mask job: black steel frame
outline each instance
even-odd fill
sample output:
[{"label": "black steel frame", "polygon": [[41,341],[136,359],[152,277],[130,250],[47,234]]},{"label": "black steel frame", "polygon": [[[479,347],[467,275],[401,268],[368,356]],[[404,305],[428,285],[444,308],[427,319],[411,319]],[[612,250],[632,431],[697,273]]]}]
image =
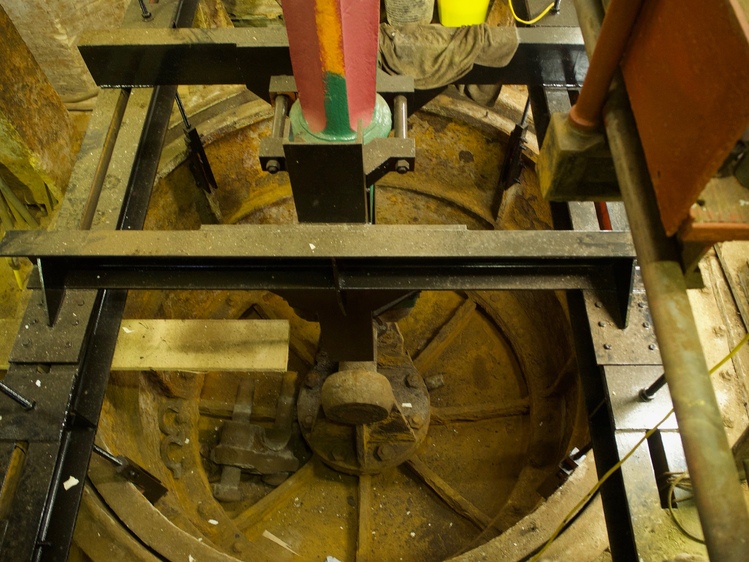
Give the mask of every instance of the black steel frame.
[{"label": "black steel frame", "polygon": [[[0,244],[1,255],[30,257],[37,260],[36,285],[13,350],[5,383],[37,404],[29,411],[6,399],[0,399],[0,468],[6,473],[11,452],[20,447],[25,458],[11,494],[0,497],[0,502],[10,502],[10,516],[2,522],[0,560],[65,560],[67,558],[128,288],[205,288],[334,291],[391,291],[394,295],[418,289],[569,289],[574,324],[583,333],[587,321],[580,291],[612,292],[613,316],[625,325],[636,256],[626,232],[599,232],[593,223],[586,232],[471,232],[457,228],[421,228],[365,226],[213,227],[191,232],[141,232],[176,91],[176,84],[240,83],[267,97],[269,76],[291,72],[285,34],[277,30],[242,30],[161,31],[157,28],[189,27],[195,13],[197,0],[164,0],[152,6],[153,19],[143,23],[137,3],[130,6],[124,24],[140,31],[93,32],[84,38],[81,50],[98,84],[117,88],[102,94],[53,232],[10,232]],[[528,84],[531,89],[536,127],[542,137],[553,103],[546,103],[551,88],[578,88],[588,66],[579,29],[568,25],[555,29],[519,29],[521,44],[514,61],[505,69],[476,67],[462,82]],[[440,92],[417,92],[411,112]],[[557,206],[563,227],[571,228],[565,206]],[[592,357],[586,334],[578,352]],[[80,483],[68,489],[61,485],[72,477]],[[136,116],[121,127],[124,115]],[[610,504],[621,499],[615,489]],[[601,392],[588,386],[591,396]],[[605,438],[596,447],[606,449]]]}]

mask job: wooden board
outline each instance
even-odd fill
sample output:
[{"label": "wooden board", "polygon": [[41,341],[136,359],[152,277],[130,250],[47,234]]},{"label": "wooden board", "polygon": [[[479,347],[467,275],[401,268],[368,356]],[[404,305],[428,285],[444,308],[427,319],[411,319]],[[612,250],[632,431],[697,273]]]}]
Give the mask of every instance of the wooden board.
[{"label": "wooden board", "polygon": [[112,364],[112,371],[152,370],[213,371],[286,371],[288,360],[289,324],[287,320],[123,320]]}]

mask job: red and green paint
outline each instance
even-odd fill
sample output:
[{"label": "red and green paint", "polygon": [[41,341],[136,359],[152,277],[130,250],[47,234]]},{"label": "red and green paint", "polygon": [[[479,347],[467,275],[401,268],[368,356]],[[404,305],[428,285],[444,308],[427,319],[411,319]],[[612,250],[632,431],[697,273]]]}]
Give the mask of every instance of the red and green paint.
[{"label": "red and green paint", "polygon": [[284,0],[283,7],[290,47],[292,63],[302,112],[292,110],[292,123],[302,118],[303,128],[318,140],[342,141],[355,139],[359,130],[364,134],[378,130],[374,136],[388,136],[382,133],[386,121],[389,132],[390,115],[387,106],[383,108],[376,94],[376,78],[380,0]]}]

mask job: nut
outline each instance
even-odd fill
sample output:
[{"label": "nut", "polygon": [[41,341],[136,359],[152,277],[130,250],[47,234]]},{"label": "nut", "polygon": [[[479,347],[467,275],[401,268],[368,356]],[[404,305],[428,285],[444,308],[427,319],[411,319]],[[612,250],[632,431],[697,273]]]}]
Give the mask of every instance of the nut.
[{"label": "nut", "polygon": [[395,450],[393,446],[389,444],[384,444],[379,446],[376,450],[375,455],[379,460],[385,462],[394,458],[395,456]]},{"label": "nut", "polygon": [[421,376],[417,373],[411,373],[407,375],[405,382],[409,388],[418,388],[421,381]]},{"label": "nut", "polygon": [[423,416],[419,414],[415,414],[415,415],[411,417],[410,422],[411,427],[415,429],[419,429],[419,428],[423,427],[425,421]]}]

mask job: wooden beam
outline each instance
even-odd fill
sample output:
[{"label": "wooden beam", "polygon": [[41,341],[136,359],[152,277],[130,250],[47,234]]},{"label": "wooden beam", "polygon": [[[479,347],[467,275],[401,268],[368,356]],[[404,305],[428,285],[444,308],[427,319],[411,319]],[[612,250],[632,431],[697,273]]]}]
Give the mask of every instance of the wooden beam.
[{"label": "wooden beam", "polygon": [[153,370],[217,371],[286,371],[288,361],[289,321],[279,320],[129,320],[122,321],[112,365],[112,371]]}]

